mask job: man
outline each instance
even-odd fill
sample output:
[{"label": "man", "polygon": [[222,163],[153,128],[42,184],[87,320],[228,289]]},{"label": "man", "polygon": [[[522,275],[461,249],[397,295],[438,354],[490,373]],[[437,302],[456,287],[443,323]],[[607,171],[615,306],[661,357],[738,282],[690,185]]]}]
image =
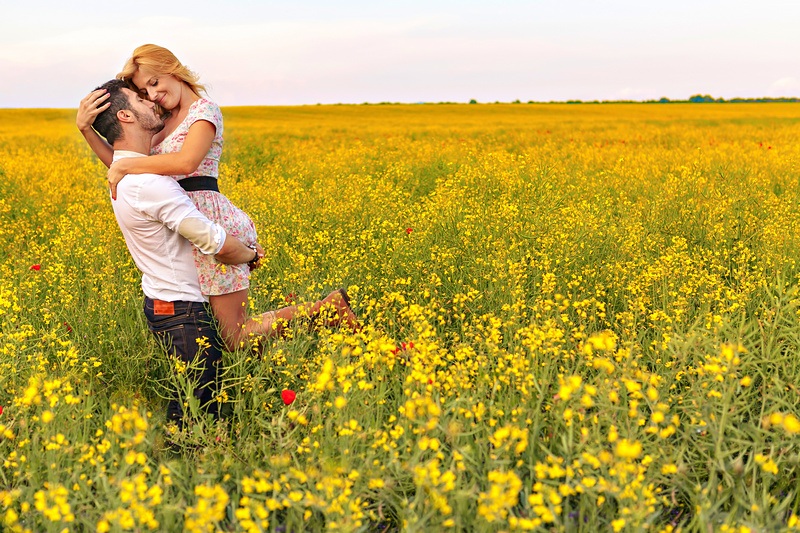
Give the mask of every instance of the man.
[{"label": "man", "polygon": [[[134,262],[142,273],[142,288],[145,295],[144,310],[149,328],[171,353],[194,371],[189,375],[198,381],[194,395],[211,415],[218,416],[218,403],[214,398],[217,373],[223,345],[206,299],[201,292],[192,249],[195,245],[203,254],[213,254],[220,263],[256,265],[263,252],[257,246],[250,248],[237,239],[229,236],[223,228],[207,219],[196,207],[174,179],[154,174],[140,174],[135,177],[122,180],[117,186],[117,198],[112,204],[116,218]],[[163,120],[156,114],[154,104],[142,98],[121,80],[112,80],[99,87],[109,92],[109,107],[96,116],[94,127],[114,148],[114,159],[146,156],[149,152],[153,135],[164,128]],[[168,402],[167,420],[182,426],[183,409],[178,397]]]}]

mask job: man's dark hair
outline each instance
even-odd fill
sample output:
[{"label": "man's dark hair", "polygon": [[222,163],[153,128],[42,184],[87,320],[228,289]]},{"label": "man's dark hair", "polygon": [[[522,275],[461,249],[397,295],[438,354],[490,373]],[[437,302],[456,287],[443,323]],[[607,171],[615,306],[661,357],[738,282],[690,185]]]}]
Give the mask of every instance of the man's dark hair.
[{"label": "man's dark hair", "polygon": [[114,79],[105,83],[96,89],[106,89],[110,95],[107,101],[111,105],[96,117],[92,127],[112,145],[122,136],[122,129],[117,117],[117,112],[121,110],[131,109],[127,94],[122,91],[123,88],[131,89],[125,80]]}]

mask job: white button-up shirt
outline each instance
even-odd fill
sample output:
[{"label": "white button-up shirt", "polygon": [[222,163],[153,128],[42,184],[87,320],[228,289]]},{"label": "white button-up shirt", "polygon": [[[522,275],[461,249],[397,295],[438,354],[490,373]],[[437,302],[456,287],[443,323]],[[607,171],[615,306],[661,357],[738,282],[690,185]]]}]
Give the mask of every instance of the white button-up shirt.
[{"label": "white button-up shirt", "polygon": [[[152,174],[137,174],[128,176],[119,182],[117,188],[117,199],[112,202],[114,213],[128,248],[137,267],[142,273],[142,288],[145,295],[151,298],[167,301],[207,301],[206,297],[201,293],[193,255],[193,244],[186,237],[193,239],[204,254],[216,254],[224,243],[226,233],[220,226],[210,221],[199,211],[185,192],[173,178]],[[207,233],[217,236],[210,241],[181,235],[178,230],[182,222],[189,217],[198,219],[192,226],[196,228],[198,221],[207,227]],[[114,151],[114,161],[126,157],[145,157],[135,152]]]}]

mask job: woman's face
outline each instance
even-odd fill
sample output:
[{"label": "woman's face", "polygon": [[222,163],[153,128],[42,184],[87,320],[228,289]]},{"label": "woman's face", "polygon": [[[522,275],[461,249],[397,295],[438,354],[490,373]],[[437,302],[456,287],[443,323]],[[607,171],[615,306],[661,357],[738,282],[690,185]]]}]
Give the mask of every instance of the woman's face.
[{"label": "woman's face", "polygon": [[149,72],[145,70],[139,69],[132,77],[133,82],[143,95],[146,95],[148,99],[166,110],[172,110],[178,107],[182,93],[182,87],[183,83],[172,75],[160,75]]}]

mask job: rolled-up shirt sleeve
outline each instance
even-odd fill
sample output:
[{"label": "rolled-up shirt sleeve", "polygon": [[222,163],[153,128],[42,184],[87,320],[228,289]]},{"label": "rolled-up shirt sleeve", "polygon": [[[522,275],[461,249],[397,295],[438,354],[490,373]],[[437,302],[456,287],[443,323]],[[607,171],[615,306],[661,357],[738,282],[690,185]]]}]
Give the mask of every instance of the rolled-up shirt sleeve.
[{"label": "rolled-up shirt sleeve", "polygon": [[227,235],[225,230],[219,225],[211,221],[200,212],[183,190],[172,178],[164,178],[140,189],[137,201],[137,207],[143,212],[157,220],[170,229],[177,232],[191,242],[205,255],[218,254],[224,244]]},{"label": "rolled-up shirt sleeve", "polygon": [[202,218],[194,216],[188,216],[183,219],[178,227],[178,232],[184,237],[194,244],[202,253],[207,255],[218,253],[224,244],[226,236],[226,232],[222,227],[215,223],[211,222],[205,217],[201,215]]}]

